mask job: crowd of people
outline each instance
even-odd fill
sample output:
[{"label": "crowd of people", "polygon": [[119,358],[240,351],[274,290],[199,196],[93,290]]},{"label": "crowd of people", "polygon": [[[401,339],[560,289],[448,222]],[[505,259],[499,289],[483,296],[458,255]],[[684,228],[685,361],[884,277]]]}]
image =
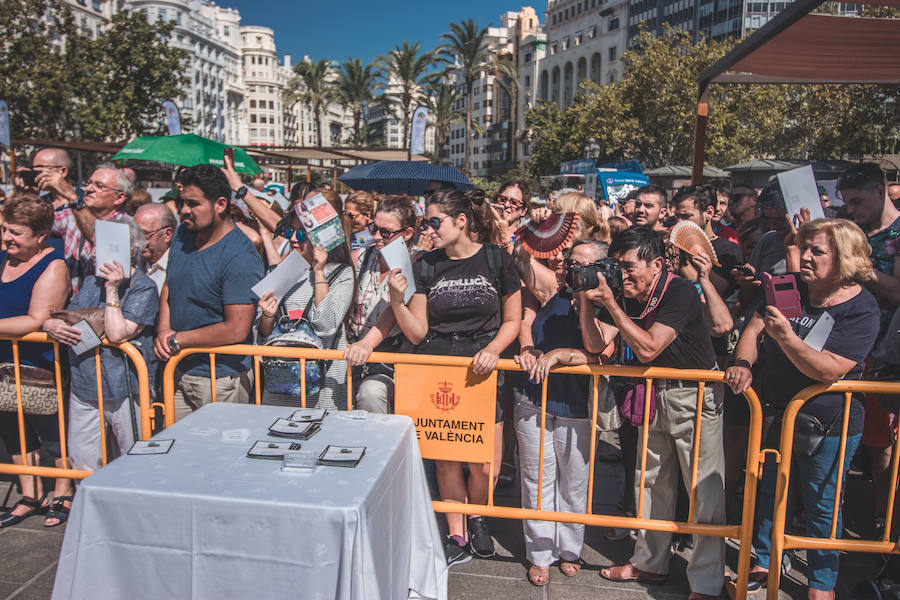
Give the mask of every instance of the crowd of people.
[{"label": "crowd of people", "polygon": [[[41,331],[69,349],[83,338],[74,320],[91,317],[110,343],[132,342],[151,369],[151,393],[159,394],[161,365],[182,349],[244,343],[341,349],[345,360],[305,362],[267,357],[255,382],[249,356],[217,354],[214,374],[205,355],[189,355],[175,370],[175,417],[180,419],[213,400],[246,404],[258,385],[263,403],[297,407],[304,392],[310,407],[346,409],[348,370],[352,370],[354,407],[377,413],[393,412],[395,383],[393,365],[367,362],[374,351],[469,356],[474,374],[491,373],[501,357],[513,358],[521,369],[497,378],[495,471],[506,485],[518,474],[524,508],[581,513],[587,504],[592,427],[589,406],[595,391],[602,400],[599,428],[618,431],[619,449],[610,458],[624,463],[627,491],[598,490],[627,515],[634,515],[646,382],[599,377],[596,392],[590,376],[551,374],[553,366],[613,364],[724,371],[724,384],[704,385],[693,515],[700,523],[719,524],[740,520],[749,415],[742,393],[752,385],[764,404],[766,444],[776,445],[784,406],[795,394],[812,383],[875,377],[881,365],[870,359],[874,347],[894,336],[887,325],[900,302],[900,216],[881,168],[863,163],[842,174],[838,184],[844,204],[821,219],[789,214],[777,181],[759,190],[719,181],[669,192],[652,184],[635,189],[612,209],[573,189],[539,201],[524,181],[505,181],[491,197],[432,181],[422,203],[412,197],[355,191],[344,199],[330,188],[297,183],[284,206],[245,184],[226,159],[225,169],[202,165],[181,169],[165,202],[135,201],[134,173],[100,165],[82,187],[70,181],[71,160],[62,149],[43,149],[32,158],[32,178],[17,177],[16,190],[3,202],[0,289],[0,333],[10,337]],[[657,378],[651,394],[642,516],[661,520],[685,520],[695,451],[698,382]],[[803,406],[793,460],[796,493],[808,535],[825,536],[835,501],[844,396],[822,393]],[[92,471],[102,465],[100,418],[94,353],[63,356],[68,466]],[[874,484],[873,533],[884,527],[890,481],[889,464],[898,421],[875,397],[852,396],[843,471],[862,445]],[[553,563],[569,578],[579,574],[585,526],[527,519],[523,524],[529,582],[546,585]],[[100,355],[104,419],[120,452],[136,440],[136,375],[119,350],[105,346]],[[62,466],[57,414],[26,414],[24,451],[15,412],[0,412],[0,436],[16,462],[35,464],[41,447]],[[638,530],[631,560],[599,571],[607,580],[653,582],[666,580],[673,551],[670,532]],[[65,521],[75,490],[72,481],[58,478],[51,499],[36,477],[21,476],[22,500],[0,519],[4,527],[43,512],[49,527]],[[485,504],[492,485],[489,465],[436,461],[437,494],[446,502]],[[687,572],[693,600],[720,596],[725,565],[725,539],[695,535]],[[448,514],[445,549],[449,565],[495,554],[485,517]],[[763,586],[768,570],[776,464],[768,461],[759,484],[751,590]],[[313,244],[302,202],[319,195],[340,215],[345,241],[328,251]],[[99,219],[126,224],[130,231],[131,271],[116,262],[96,265],[94,225]],[[17,359],[35,382],[23,395],[55,385],[52,349],[47,344],[19,343]],[[811,549],[808,553],[809,598],[833,598],[838,568],[838,552]],[[294,251],[310,266],[283,297],[250,289]],[[800,298],[799,315],[786,316],[762,294],[764,275],[793,275]],[[380,251],[399,237],[409,250],[414,281],[388,266]],[[691,221],[709,243],[687,252],[675,245],[669,230],[679,221]],[[12,344],[2,343],[0,363],[13,363]],[[546,420],[541,419],[541,385],[548,381]],[[607,539],[629,537],[628,530],[609,529]]]}]

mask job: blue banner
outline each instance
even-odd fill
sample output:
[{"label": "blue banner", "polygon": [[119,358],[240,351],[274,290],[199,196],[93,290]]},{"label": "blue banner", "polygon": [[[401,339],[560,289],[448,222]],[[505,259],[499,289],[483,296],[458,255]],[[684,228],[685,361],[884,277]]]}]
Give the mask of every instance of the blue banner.
[{"label": "blue banner", "polygon": [[0,144],[6,148],[10,148],[11,144],[8,108],[6,102],[0,99]]},{"label": "blue banner", "polygon": [[163,101],[163,106],[165,115],[165,119],[168,131],[168,135],[180,135],[181,133],[180,115],[177,106],[171,100]]},{"label": "blue banner", "polygon": [[421,106],[414,111],[412,120],[410,150],[411,154],[423,154],[425,150],[425,135],[428,112],[427,107]]}]

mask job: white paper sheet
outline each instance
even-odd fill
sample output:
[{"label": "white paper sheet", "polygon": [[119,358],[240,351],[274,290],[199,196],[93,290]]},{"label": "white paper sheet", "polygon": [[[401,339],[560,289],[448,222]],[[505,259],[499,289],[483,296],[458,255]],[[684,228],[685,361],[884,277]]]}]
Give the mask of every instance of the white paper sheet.
[{"label": "white paper sheet", "polygon": [[122,267],[126,278],[131,275],[130,250],[130,233],[128,224],[107,221],[95,220],[96,257],[95,275],[99,276],[99,268],[106,263],[118,262]]},{"label": "white paper sheet", "polygon": [[386,263],[390,269],[400,268],[407,281],[407,287],[404,297],[404,303],[408,303],[416,290],[413,274],[410,256],[405,241],[402,236],[398,236],[397,238],[382,248],[381,253]]},{"label": "white paper sheet", "polygon": [[290,201],[282,194],[280,192],[276,191],[274,195],[269,195],[268,193],[259,191],[248,187],[248,192],[263,201],[270,205],[274,202],[285,212],[290,206]]},{"label": "white paper sheet", "polygon": [[811,219],[824,218],[824,213],[819,198],[817,186],[811,164],[802,167],[783,172],[777,175],[788,213],[792,217],[800,212],[800,208],[807,208],[810,212]]},{"label": "white paper sheet", "polygon": [[821,352],[831,333],[834,325],[834,319],[827,311],[822,313],[816,322],[804,338],[804,342],[815,351]]},{"label": "white paper sheet", "polygon": [[70,347],[74,354],[79,356],[101,345],[101,341],[86,320],[82,320],[72,325],[81,332],[81,336],[79,342]]},{"label": "white paper sheet", "polygon": [[262,297],[267,291],[273,291],[276,299],[280,302],[284,296],[303,276],[309,269],[309,264],[297,251],[292,251],[276,268],[251,288],[258,297]]},{"label": "white paper sheet", "polygon": [[817,180],[817,185],[824,187],[829,198],[829,203],[830,207],[835,208],[842,207],[844,203],[837,188],[838,180]]},{"label": "white paper sheet", "polygon": [[158,440],[136,441],[128,452],[129,455],[141,455],[164,454],[169,452],[174,443],[173,439],[167,440]]}]

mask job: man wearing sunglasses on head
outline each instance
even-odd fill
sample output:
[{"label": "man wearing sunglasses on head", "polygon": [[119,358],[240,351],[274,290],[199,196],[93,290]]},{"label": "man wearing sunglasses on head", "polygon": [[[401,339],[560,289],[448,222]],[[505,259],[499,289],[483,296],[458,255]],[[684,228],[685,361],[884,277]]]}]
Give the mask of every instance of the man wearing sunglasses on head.
[{"label": "man wearing sunglasses on head", "polygon": [[[97,220],[107,220],[125,215],[124,208],[131,197],[134,187],[132,181],[119,169],[108,167],[102,167],[95,170],[83,185],[84,193],[83,200],[75,194],[64,196],[69,202],[56,208],[54,227],[53,231],[65,240],[65,256],[72,280],[73,289],[77,290],[81,280],[95,272],[93,253],[95,243],[94,224]],[[39,174],[37,180],[39,185],[59,185],[57,176],[46,170]],[[49,181],[58,182],[51,184],[45,184]]]}]

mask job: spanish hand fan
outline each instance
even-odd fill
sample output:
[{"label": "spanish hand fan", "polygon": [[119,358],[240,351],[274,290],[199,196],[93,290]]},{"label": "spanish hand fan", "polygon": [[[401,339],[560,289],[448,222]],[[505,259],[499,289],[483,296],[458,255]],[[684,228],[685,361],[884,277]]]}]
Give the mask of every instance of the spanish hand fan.
[{"label": "spanish hand fan", "polygon": [[682,220],[677,223],[670,231],[669,240],[674,246],[692,255],[702,252],[708,255],[715,266],[721,266],[709,239],[706,235],[702,228],[692,221]]},{"label": "spanish hand fan", "polygon": [[516,238],[531,255],[537,258],[552,258],[571,240],[575,233],[579,218],[578,213],[552,213],[548,218],[539,223],[532,221],[527,223],[516,232]]}]

